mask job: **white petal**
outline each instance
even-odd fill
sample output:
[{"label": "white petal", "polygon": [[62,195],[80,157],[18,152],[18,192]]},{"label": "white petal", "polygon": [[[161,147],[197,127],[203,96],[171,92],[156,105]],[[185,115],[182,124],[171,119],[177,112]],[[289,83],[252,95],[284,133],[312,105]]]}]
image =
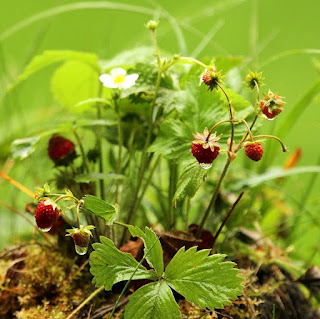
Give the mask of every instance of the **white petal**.
[{"label": "white petal", "polygon": [[102,83],[104,83],[104,82],[112,80],[112,78],[110,74],[102,74],[99,78]]},{"label": "white petal", "polygon": [[122,76],[126,75],[127,71],[122,68],[116,68],[112,69],[110,73],[113,78],[120,75],[121,76]]},{"label": "white petal", "polygon": [[113,79],[110,75],[106,74],[105,75],[102,79],[104,80],[102,81],[101,79],[102,75],[100,78],[101,81],[105,87],[112,88],[118,88],[119,86],[118,84],[114,83]]},{"label": "white petal", "polygon": [[134,84],[135,86],[135,81],[136,81],[139,75],[137,74],[133,74],[126,76],[126,77],[123,83],[121,83],[121,87],[125,89],[132,87]]},{"label": "white petal", "polygon": [[126,75],[126,80],[134,81],[134,82],[138,79],[139,75],[140,74],[131,74],[127,76]]}]

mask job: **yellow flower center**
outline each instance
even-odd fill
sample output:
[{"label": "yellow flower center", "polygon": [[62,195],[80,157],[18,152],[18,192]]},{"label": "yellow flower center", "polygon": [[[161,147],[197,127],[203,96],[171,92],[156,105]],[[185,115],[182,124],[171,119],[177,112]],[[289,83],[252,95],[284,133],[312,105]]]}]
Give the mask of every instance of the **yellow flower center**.
[{"label": "yellow flower center", "polygon": [[124,82],[125,80],[125,75],[116,75],[113,80],[115,84],[119,84]]}]

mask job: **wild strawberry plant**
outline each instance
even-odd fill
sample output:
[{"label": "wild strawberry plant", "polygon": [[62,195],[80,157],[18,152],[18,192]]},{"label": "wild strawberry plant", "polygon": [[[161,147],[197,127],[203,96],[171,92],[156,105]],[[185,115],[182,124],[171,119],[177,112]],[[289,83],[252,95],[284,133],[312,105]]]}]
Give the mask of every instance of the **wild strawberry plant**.
[{"label": "wild strawberry plant", "polygon": [[[147,226],[144,231],[132,224],[143,226],[153,224],[162,232],[189,225],[190,202],[211,172],[215,173],[213,190],[202,201],[207,204],[206,209],[197,209],[193,217],[197,224],[194,234],[194,243],[202,237],[205,225],[212,214],[224,180],[232,163],[236,161],[238,152],[245,152],[250,160],[259,161],[263,155],[263,140],[269,138],[276,140],[285,153],[286,147],[277,136],[255,134],[262,120],[272,120],[284,110],[283,97],[269,90],[262,98],[259,90],[263,83],[262,73],[250,71],[244,80],[244,85],[254,91],[255,96],[253,104],[227,85],[229,71],[241,64],[242,60],[235,58],[223,58],[198,60],[177,55],[163,57],[160,53],[156,36],[157,22],[151,20],[147,25],[151,33],[155,48],[156,60],[148,49],[126,53],[108,61],[101,61],[93,54],[69,51],[47,51],[33,59],[11,89],[34,73],[49,65],[64,63],[56,69],[51,82],[53,94],[61,105],[72,111],[65,115],[67,121],[45,130],[40,135],[13,141],[13,156],[23,159],[30,155],[42,142],[48,140],[48,154],[55,167],[55,185],[58,190],[65,189],[64,193],[52,191],[48,185],[37,189],[35,219],[38,226],[42,231],[48,232],[62,220],[67,226],[66,234],[73,239],[76,252],[81,255],[86,254],[90,247],[91,236],[97,242],[92,245],[94,250],[90,255],[91,271],[95,285],[110,290],[117,282],[144,279],[152,281],[133,292],[125,314],[125,318],[180,318],[180,312],[174,297],[173,290],[200,307],[212,309],[223,307],[242,293],[241,278],[231,262],[223,262],[225,255],[213,254],[210,249],[180,248],[165,267],[163,257],[163,250],[157,234]],[[128,229],[133,237],[140,237],[144,243],[144,255],[140,262],[118,249],[128,238]],[[233,206],[211,243],[211,249],[232,212]],[[167,183],[162,186],[163,169]],[[142,265],[145,259],[148,265]],[[241,198],[241,193],[235,205]]]}]

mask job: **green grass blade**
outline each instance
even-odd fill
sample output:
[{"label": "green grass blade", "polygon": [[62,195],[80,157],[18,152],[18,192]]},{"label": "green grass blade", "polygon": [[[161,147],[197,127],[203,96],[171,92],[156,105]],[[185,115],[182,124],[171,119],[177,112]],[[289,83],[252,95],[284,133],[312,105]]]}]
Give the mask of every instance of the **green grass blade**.
[{"label": "green grass blade", "polygon": [[232,189],[233,191],[237,191],[241,190],[245,187],[253,188],[271,180],[273,180],[281,177],[292,176],[297,174],[312,173],[319,173],[320,171],[320,166],[303,166],[305,167],[300,167],[286,170],[284,169],[278,168],[272,169],[262,174],[257,174],[250,177],[246,179],[244,179],[234,185],[233,185]]},{"label": "green grass blade", "polygon": [[219,20],[209,31],[203,38],[202,40],[199,44],[194,50],[191,54],[191,57],[197,58],[198,56],[208,44],[219,30],[221,29],[224,24],[224,20]]},{"label": "green grass blade", "polygon": [[281,138],[285,137],[294,126],[296,122],[299,118],[301,118],[302,113],[306,110],[307,106],[311,104],[315,97],[319,94],[320,90],[320,78],[317,79],[317,80],[312,86],[292,108],[290,114],[286,115],[286,119],[279,127],[276,131],[275,134],[276,136],[280,136]]},{"label": "green grass blade", "polygon": [[126,4],[122,3],[118,3],[106,1],[94,1],[90,2],[88,1],[86,2],[82,2],[64,5],[58,6],[41,12],[31,16],[21,21],[9,28],[4,31],[0,34],[0,41],[4,41],[18,32],[31,25],[39,21],[47,19],[53,16],[56,16],[68,12],[80,10],[95,9],[99,9],[116,10],[132,12],[136,13],[140,13],[153,16],[154,10],[145,7]]},{"label": "green grass blade", "polygon": [[260,66],[261,69],[266,67],[269,64],[278,60],[292,55],[309,54],[313,55],[314,54],[320,54],[320,49],[293,49],[295,50],[290,50],[281,52],[278,54],[273,56],[268,59],[263,63]]}]

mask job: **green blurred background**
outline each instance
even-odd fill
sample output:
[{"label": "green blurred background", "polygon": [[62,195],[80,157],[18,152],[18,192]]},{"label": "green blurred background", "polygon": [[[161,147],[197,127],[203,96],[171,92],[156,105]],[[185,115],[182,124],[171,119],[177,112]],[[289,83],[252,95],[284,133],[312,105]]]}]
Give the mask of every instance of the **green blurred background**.
[{"label": "green blurred background", "polygon": [[[285,124],[287,115],[308,90],[315,85],[319,88],[320,42],[319,38],[320,24],[320,1],[274,0],[262,1],[252,0],[189,1],[175,0],[150,1],[138,0],[108,2],[104,1],[86,1],[1,0],[0,23],[0,78],[1,90],[0,119],[0,168],[12,167],[8,174],[31,189],[36,185],[41,185],[52,176],[52,171],[43,168],[52,166],[40,150],[31,158],[12,165],[8,160],[11,140],[31,135],[44,127],[51,117],[53,122],[66,112],[54,100],[50,92],[50,78],[52,67],[40,72],[22,84],[11,93],[3,97],[5,89],[13,82],[33,56],[49,49],[76,50],[96,53],[100,58],[108,59],[120,52],[139,46],[153,44],[144,24],[151,18],[160,19],[161,23],[158,32],[159,48],[170,53],[180,53],[197,57],[223,55],[248,57],[248,65],[243,71],[250,69],[262,71],[267,85],[261,91],[274,90],[286,97],[285,110],[278,121],[266,122],[265,129],[267,133],[275,132]],[[300,174],[286,179],[283,188],[292,200],[292,210],[301,216],[301,227],[294,245],[299,247],[297,255],[305,259],[311,258],[318,263],[320,256],[313,253],[319,248],[320,231],[310,220],[317,219],[320,212],[320,183],[316,179],[306,197],[306,189],[314,175]],[[311,103],[307,103],[304,109],[297,114],[297,121],[286,136],[280,136],[292,152],[299,147],[303,150],[298,166],[319,165],[320,150],[318,141],[320,124],[319,98],[317,94],[313,94]],[[29,233],[31,229],[24,220],[0,206],[0,249],[11,243],[17,238]],[[28,198],[6,182],[0,180],[0,200],[22,211]],[[272,153],[273,165],[282,166],[289,154]],[[309,210],[310,215],[303,215],[305,207]],[[278,55],[285,51],[283,58]]]}]

